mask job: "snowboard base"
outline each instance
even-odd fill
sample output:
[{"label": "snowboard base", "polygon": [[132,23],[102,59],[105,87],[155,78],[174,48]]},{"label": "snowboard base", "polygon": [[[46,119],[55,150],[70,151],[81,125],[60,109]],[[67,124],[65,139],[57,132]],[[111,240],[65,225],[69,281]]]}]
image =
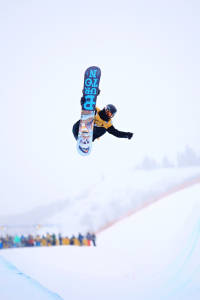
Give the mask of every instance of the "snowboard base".
[{"label": "snowboard base", "polygon": [[95,112],[93,111],[82,110],[81,113],[81,117],[80,121],[78,138],[77,143],[77,149],[80,154],[84,156],[89,154],[91,152],[93,135],[94,118]]},{"label": "snowboard base", "polygon": [[87,69],[84,74],[84,82],[83,91],[84,103],[82,104],[82,108],[80,121],[78,137],[77,142],[77,149],[80,154],[84,156],[90,154],[92,146],[93,135],[94,119],[95,114],[96,104],[97,97],[99,93],[99,83],[101,75],[101,71],[99,67],[93,66]]}]

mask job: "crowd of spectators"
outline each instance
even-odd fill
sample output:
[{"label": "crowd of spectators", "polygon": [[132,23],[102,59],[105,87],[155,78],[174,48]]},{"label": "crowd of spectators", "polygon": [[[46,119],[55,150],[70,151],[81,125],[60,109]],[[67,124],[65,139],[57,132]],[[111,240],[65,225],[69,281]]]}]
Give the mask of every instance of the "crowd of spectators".
[{"label": "crowd of spectators", "polygon": [[43,236],[37,235],[36,236],[30,235],[26,236],[22,235],[16,235],[14,236],[8,235],[4,237],[0,237],[0,249],[10,248],[27,247],[32,247],[37,246],[35,247],[44,246],[68,245],[83,246],[92,246],[90,245],[96,246],[96,236],[95,234],[87,233],[85,236],[80,233],[79,232],[78,236],[73,235],[70,237],[66,236],[64,237],[60,234],[59,233],[57,237],[56,234],[51,234],[47,233],[46,235],[41,235]]}]

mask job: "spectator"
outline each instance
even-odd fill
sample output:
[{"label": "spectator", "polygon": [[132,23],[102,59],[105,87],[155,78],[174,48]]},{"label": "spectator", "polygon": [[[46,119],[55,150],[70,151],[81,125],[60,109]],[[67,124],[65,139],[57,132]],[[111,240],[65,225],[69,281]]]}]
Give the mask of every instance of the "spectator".
[{"label": "spectator", "polygon": [[74,240],[74,245],[76,246],[80,246],[80,242],[78,238],[75,237]]},{"label": "spectator", "polygon": [[58,237],[59,241],[59,245],[62,245],[63,243],[62,235],[59,233]]},{"label": "spectator", "polygon": [[88,232],[86,236],[88,242],[88,246],[92,245],[91,244],[92,237],[90,233]]},{"label": "spectator", "polygon": [[75,238],[74,234],[70,239],[70,245],[74,245],[74,240]]},{"label": "spectator", "polygon": [[6,240],[7,244],[8,249],[9,248],[12,248],[14,246],[13,237],[11,236],[7,236]]},{"label": "spectator", "polygon": [[83,241],[84,237],[83,235],[79,233],[78,238],[80,245],[81,247],[83,245]]},{"label": "spectator", "polygon": [[28,238],[28,246],[30,247],[34,246],[34,240],[32,235],[29,235]]},{"label": "spectator", "polygon": [[17,234],[14,238],[13,243],[14,241],[14,247],[20,247],[21,245],[21,239]]},{"label": "spectator", "polygon": [[56,244],[56,235],[54,233],[52,236],[52,245],[55,246]]},{"label": "spectator", "polygon": [[21,238],[21,247],[25,247],[26,245],[26,240],[24,236],[25,235],[21,235],[20,240]]},{"label": "spectator", "polygon": [[91,235],[91,239],[92,241],[94,246],[96,247],[96,235],[94,234]]},{"label": "spectator", "polygon": [[47,246],[47,241],[44,235],[43,234],[41,241],[42,246]]},{"label": "spectator", "polygon": [[62,244],[65,245],[70,245],[70,239],[68,237],[64,237],[62,240]]},{"label": "spectator", "polygon": [[37,235],[35,239],[35,245],[38,246],[36,247],[41,246],[41,239],[39,235]]},{"label": "spectator", "polygon": [[86,246],[90,246],[90,241],[85,238],[83,240],[83,245]]},{"label": "spectator", "polygon": [[52,238],[50,234],[48,232],[46,235],[47,246],[51,246],[52,244]]}]

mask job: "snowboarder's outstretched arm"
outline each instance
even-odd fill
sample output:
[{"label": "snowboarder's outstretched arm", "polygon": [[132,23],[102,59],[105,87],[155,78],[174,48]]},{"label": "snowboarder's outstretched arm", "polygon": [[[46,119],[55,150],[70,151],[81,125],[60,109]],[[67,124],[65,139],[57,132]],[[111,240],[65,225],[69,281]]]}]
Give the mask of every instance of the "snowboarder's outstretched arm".
[{"label": "snowboarder's outstretched arm", "polygon": [[108,132],[113,135],[119,138],[126,138],[131,139],[133,135],[133,133],[129,132],[125,132],[117,130],[113,125],[107,129]]}]

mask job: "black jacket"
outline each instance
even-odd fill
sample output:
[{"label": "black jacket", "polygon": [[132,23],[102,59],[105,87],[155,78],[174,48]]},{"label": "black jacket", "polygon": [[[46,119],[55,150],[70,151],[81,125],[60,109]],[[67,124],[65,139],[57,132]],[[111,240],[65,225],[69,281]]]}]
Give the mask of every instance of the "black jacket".
[{"label": "black jacket", "polygon": [[[117,130],[113,125],[112,126],[107,129],[106,129],[108,133],[109,133],[115,136],[115,137],[122,138],[128,138],[128,132],[125,132]],[[110,119],[106,114],[105,109],[106,108],[102,109],[99,113],[100,118],[105,121],[106,121],[106,122],[110,120]]]}]

